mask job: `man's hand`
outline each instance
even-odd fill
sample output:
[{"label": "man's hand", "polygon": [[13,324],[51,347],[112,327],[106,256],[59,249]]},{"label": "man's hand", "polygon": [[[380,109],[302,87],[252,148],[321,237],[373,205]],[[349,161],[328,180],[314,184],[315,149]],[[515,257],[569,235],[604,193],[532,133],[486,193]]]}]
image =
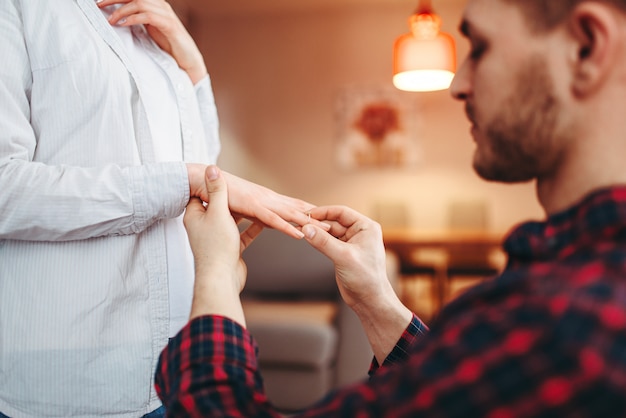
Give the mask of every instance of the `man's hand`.
[{"label": "man's hand", "polygon": [[377,360],[381,364],[391,351],[410,322],[413,315],[399,300],[388,279],[386,271],[386,255],[382,237],[382,231],[379,224],[349,208],[341,206],[328,206],[311,209],[311,216],[331,226],[328,233],[314,224],[305,225],[302,229],[311,245],[332,260],[335,266],[337,284],[343,299],[358,315],[363,325]]},{"label": "man's hand", "polygon": [[96,3],[100,8],[117,4],[125,4],[112,13],[109,20],[110,24],[122,26],[144,25],[148,33],[159,47],[171,55],[176,61],[181,69],[187,72],[194,85],[208,73],[202,56],[196,44],[168,2],[164,0],[103,0]]},{"label": "man's hand", "polygon": [[[303,226],[311,221],[322,228],[329,228],[315,219],[311,219],[307,214],[315,205],[277,193],[269,189],[223,171],[221,172],[227,182],[229,193],[229,206],[232,213],[238,216],[277,230],[298,239],[303,238],[303,233],[292,224]],[[200,164],[187,164],[190,189],[191,196],[199,197],[206,202],[210,198],[205,188],[204,175],[205,166]]]},{"label": "man's hand", "polygon": [[187,231],[194,257],[196,274],[191,314],[191,318],[208,314],[215,314],[229,317],[245,326],[245,320],[238,295],[244,288],[246,276],[246,267],[241,257],[243,251],[264,228],[258,224],[251,224],[241,235],[228,206],[228,192],[225,180],[216,166],[208,166],[205,172],[205,178],[209,204],[205,207],[200,198],[191,198],[184,216],[184,224]]},{"label": "man's hand", "polygon": [[346,303],[354,309],[358,305],[372,300],[393,291],[386,274],[386,258],[382,237],[382,231],[379,224],[349,208],[341,206],[327,206],[315,208],[311,212],[312,217],[323,221],[331,226],[329,232],[325,233],[310,225],[303,226],[303,230],[307,239],[313,246],[333,261],[335,265],[337,283],[342,296]]}]

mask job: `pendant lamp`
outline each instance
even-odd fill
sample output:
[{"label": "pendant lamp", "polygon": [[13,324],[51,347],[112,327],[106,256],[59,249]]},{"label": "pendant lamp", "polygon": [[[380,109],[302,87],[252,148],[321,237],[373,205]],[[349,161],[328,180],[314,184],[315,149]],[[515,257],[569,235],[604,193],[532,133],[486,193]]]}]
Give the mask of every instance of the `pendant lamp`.
[{"label": "pendant lamp", "polygon": [[411,31],[397,38],[394,45],[393,70],[393,83],[396,88],[407,91],[433,91],[447,89],[452,81],[456,67],[456,56],[454,40],[452,36],[440,31],[441,23],[440,17],[434,13],[429,0],[420,0],[415,12],[409,19],[409,26]]}]

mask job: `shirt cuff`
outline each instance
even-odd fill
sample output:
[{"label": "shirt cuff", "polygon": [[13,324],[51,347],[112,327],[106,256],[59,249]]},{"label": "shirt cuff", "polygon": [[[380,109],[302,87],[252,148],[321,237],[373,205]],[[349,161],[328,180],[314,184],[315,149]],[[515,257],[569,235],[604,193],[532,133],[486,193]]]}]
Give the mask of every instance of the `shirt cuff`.
[{"label": "shirt cuff", "polygon": [[189,200],[190,195],[187,168],[183,162],[163,162],[129,167],[129,176],[132,193],[134,220],[133,225],[134,229],[131,233],[141,232],[157,220],[167,218],[174,218],[182,214]]},{"label": "shirt cuff", "polygon": [[[404,362],[408,357],[409,348],[423,336],[428,333],[428,327],[413,313],[413,318],[407,327],[391,352],[386,358],[383,363],[383,367],[387,367],[390,365]],[[381,367],[374,356],[370,367],[369,374],[371,376]]]},{"label": "shirt cuff", "polygon": [[193,86],[196,91],[203,88],[211,88],[210,76],[207,73],[206,75],[196,82]]}]

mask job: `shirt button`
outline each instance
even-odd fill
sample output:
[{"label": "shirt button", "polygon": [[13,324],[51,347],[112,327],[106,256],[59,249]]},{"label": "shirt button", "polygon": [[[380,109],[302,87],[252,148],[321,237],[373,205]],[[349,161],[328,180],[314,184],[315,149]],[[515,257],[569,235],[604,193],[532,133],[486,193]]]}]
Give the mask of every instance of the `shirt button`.
[{"label": "shirt button", "polygon": [[176,86],[176,90],[178,97],[182,99],[186,99],[188,94],[183,83],[177,83]]}]

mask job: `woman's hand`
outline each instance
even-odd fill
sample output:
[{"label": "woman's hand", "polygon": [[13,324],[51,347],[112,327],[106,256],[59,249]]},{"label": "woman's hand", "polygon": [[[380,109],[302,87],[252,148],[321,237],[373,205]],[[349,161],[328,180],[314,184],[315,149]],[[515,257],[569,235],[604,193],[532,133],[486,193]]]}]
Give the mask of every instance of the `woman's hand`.
[{"label": "woman's hand", "polygon": [[[278,230],[297,239],[303,238],[303,233],[293,224],[301,226],[311,222],[323,229],[328,229],[328,226],[323,224],[316,220],[311,218],[308,214],[315,206],[307,202],[277,193],[267,188],[222,171],[224,177],[227,183],[229,191],[229,208],[236,215]],[[191,196],[196,196],[205,201],[210,198],[206,191],[204,180],[204,174],[205,166],[200,164],[187,164]]]},{"label": "woman's hand", "polygon": [[196,44],[168,2],[164,0],[102,0],[96,4],[101,8],[118,4],[124,4],[111,14],[109,20],[110,24],[122,26],[144,25],[148,33],[159,47],[171,55],[177,62],[180,68],[187,72],[191,80],[195,84],[207,75],[207,70],[202,56]]}]

